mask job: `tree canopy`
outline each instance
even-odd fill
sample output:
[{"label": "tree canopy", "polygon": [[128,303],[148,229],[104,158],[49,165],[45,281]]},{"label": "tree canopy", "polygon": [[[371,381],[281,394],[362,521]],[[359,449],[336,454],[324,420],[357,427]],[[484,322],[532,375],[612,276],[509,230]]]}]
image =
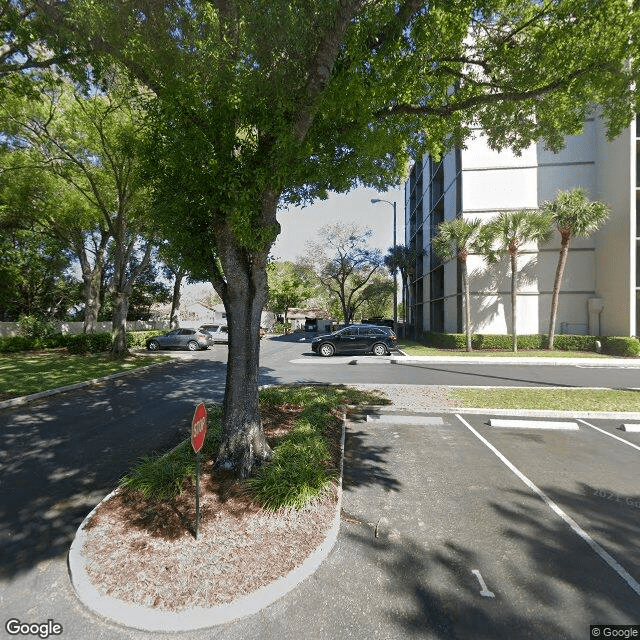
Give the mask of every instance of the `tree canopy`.
[{"label": "tree canopy", "polygon": [[[302,203],[363,184],[383,189],[402,180],[408,160],[426,153],[437,155],[462,142],[474,127],[482,127],[494,147],[510,146],[517,151],[542,138],[552,150],[561,146],[564,134],[576,134],[597,104],[612,136],[628,124],[640,104],[633,88],[638,77],[640,8],[627,0],[433,0],[306,0],[294,3],[283,0],[29,0],[37,16],[46,15],[42,41],[69,61],[83,55],[97,76],[116,62],[152,91],[149,162],[158,226],[207,270],[227,309],[230,333],[229,360],[219,463],[245,474],[270,454],[261,432],[257,395],[260,313],[267,299],[266,267],[270,248],[279,231],[277,209],[283,203]],[[6,27],[4,38],[18,51],[21,33]],[[5,5],[22,6],[17,0],[5,0]]]}]

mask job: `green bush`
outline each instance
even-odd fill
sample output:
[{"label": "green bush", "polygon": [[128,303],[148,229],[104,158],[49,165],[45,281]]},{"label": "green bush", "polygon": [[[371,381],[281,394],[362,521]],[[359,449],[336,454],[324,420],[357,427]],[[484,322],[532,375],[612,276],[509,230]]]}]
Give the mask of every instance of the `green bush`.
[{"label": "green bush", "polygon": [[18,319],[18,329],[19,335],[30,340],[35,348],[40,348],[48,345],[47,344],[59,331],[56,323],[52,320],[35,316],[23,315]]},{"label": "green bush", "polygon": [[554,348],[559,350],[570,351],[583,351],[596,352],[598,337],[594,336],[578,335],[561,334],[554,337]]},{"label": "green bush", "polygon": [[5,336],[0,338],[0,353],[14,353],[31,349],[33,349],[33,341],[23,336]]},{"label": "green bush", "polygon": [[637,338],[629,337],[602,337],[602,348],[603,352],[610,355],[630,357],[631,356],[638,356],[640,353],[640,342]]},{"label": "green bush", "polygon": [[127,346],[130,348],[142,347],[146,347],[146,341],[150,336],[159,334],[157,330],[147,330],[143,331],[127,331]]},{"label": "green bush", "polygon": [[103,333],[66,335],[65,340],[65,345],[69,353],[75,354],[92,353],[99,353],[111,350],[112,341],[112,337],[111,333]]},{"label": "green bush", "polygon": [[291,328],[291,323],[286,322],[288,323],[275,323],[274,328],[273,330],[275,334],[284,334],[290,332]]},{"label": "green bush", "polygon": [[[602,351],[607,354],[621,356],[635,356],[640,354],[640,342],[637,338],[621,337],[604,337],[600,338],[596,336],[559,334],[554,337],[554,348],[563,351],[574,351],[597,352],[597,341],[602,342]],[[422,341],[428,346],[443,349],[453,349],[462,350],[466,349],[466,334],[425,332]],[[472,349],[477,350],[512,350],[512,337],[508,334],[472,334]],[[518,335],[517,340],[518,350],[540,350],[548,347],[548,336],[540,334],[532,335]]]}]

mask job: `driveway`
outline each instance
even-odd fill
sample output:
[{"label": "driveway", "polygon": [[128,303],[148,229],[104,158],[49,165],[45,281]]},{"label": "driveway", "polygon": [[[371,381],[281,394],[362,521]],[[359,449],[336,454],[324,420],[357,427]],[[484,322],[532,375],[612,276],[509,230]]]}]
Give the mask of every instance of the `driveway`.
[{"label": "driveway", "polygon": [[[173,635],[180,638],[400,638],[587,638],[590,624],[602,622],[639,623],[640,599],[632,587],[639,576],[638,461],[637,434],[622,433],[615,424],[604,420],[568,433],[498,431],[486,425],[488,418],[439,414],[440,422],[418,425],[355,421],[349,429],[345,475],[344,520],[337,546],[318,572],[288,596],[251,618],[203,632]],[[224,346],[176,358],[180,363],[0,413],[2,477],[2,621],[45,622],[50,619],[63,625],[65,639],[151,638],[98,619],[80,606],[70,587],[66,569],[66,551],[82,518],[140,454],[168,447],[182,438],[196,402],[220,400],[224,387]],[[306,347],[290,338],[263,342],[262,382],[307,381],[374,382],[381,371],[387,383],[405,368],[389,364],[321,365],[290,363],[304,354]],[[603,556],[489,448],[493,446],[607,553]]]}]

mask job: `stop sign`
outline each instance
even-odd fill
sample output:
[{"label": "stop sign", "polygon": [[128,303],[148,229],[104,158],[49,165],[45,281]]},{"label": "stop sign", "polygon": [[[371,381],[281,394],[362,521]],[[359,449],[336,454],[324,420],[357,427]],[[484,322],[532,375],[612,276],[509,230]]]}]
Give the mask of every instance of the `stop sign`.
[{"label": "stop sign", "polygon": [[198,453],[203,446],[206,434],[207,426],[207,414],[205,404],[201,402],[196,408],[192,422],[191,440],[194,452]]}]

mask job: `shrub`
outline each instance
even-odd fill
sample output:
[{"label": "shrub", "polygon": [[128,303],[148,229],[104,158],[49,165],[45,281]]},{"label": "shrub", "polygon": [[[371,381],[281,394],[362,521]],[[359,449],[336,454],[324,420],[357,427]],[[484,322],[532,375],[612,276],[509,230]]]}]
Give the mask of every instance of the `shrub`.
[{"label": "shrub", "polygon": [[69,335],[65,336],[65,345],[70,353],[74,354],[93,353],[99,353],[111,350],[112,340],[112,334],[107,332],[103,333],[85,334],[86,333]]},{"label": "shrub", "polygon": [[288,323],[276,323],[274,326],[274,333],[277,334],[284,334],[290,332],[291,328],[291,323],[286,322]]},{"label": "shrub", "polygon": [[557,334],[554,339],[554,348],[559,350],[570,351],[597,351],[597,345],[598,337],[596,336]]},{"label": "shrub", "polygon": [[31,346],[26,348],[41,348],[60,345],[60,338],[56,337],[61,335],[56,323],[52,320],[35,316],[23,315],[18,319],[18,331],[20,336],[26,338],[29,342]]},{"label": "shrub", "polygon": [[158,333],[158,331],[154,330],[147,330],[143,331],[127,331],[127,346],[130,348],[141,347],[145,347],[147,338]]},{"label": "shrub", "polygon": [[0,353],[14,353],[31,349],[33,348],[33,341],[22,336],[5,336],[0,338]]},{"label": "shrub", "polygon": [[616,356],[624,356],[628,357],[633,356],[638,356],[640,353],[640,342],[637,338],[629,337],[602,337],[602,349],[604,353]]}]

